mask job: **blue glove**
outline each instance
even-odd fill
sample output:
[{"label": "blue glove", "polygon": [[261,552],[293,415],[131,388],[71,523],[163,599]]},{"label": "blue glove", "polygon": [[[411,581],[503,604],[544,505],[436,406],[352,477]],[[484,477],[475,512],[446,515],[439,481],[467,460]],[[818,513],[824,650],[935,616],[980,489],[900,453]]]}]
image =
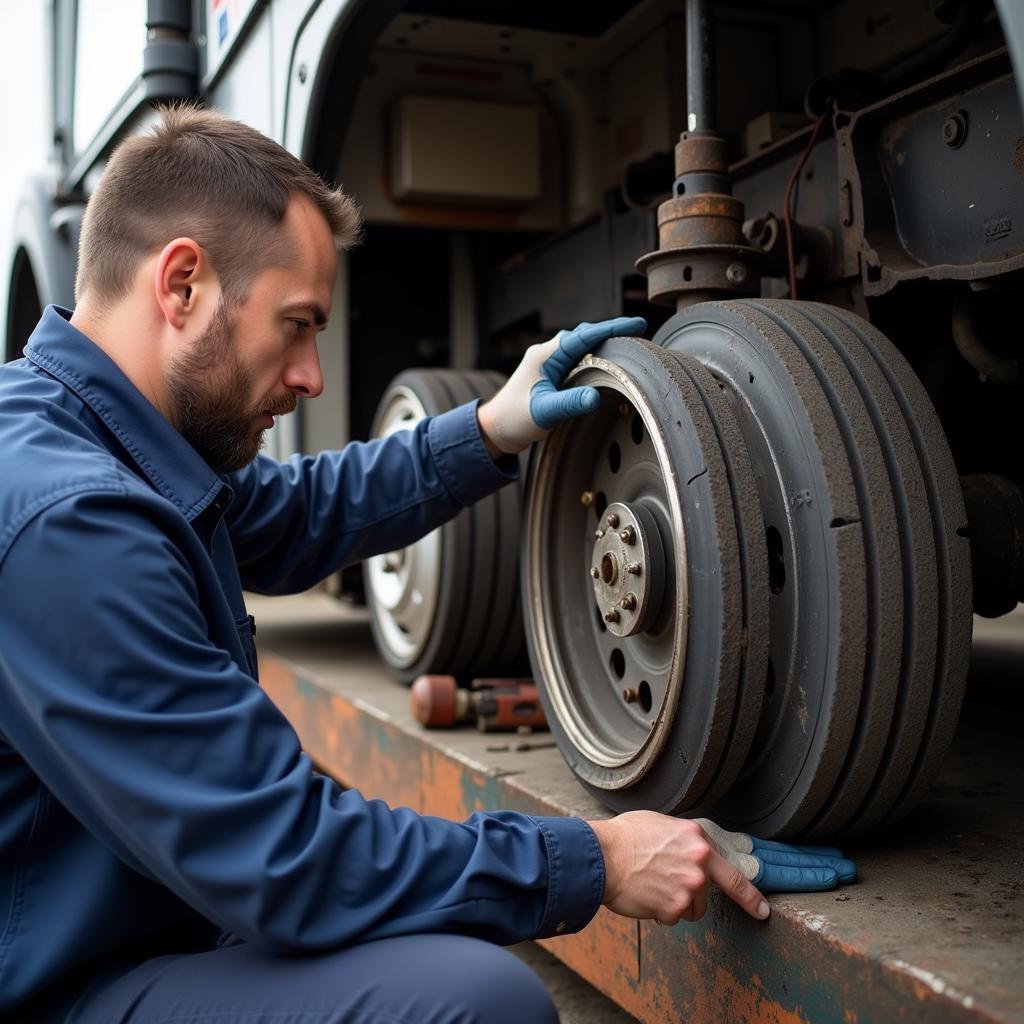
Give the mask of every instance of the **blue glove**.
[{"label": "blue glove", "polygon": [[592,387],[575,387],[559,390],[566,377],[583,357],[609,338],[638,335],[647,329],[643,318],[622,317],[592,324],[584,322],[571,331],[562,331],[549,341],[528,347],[521,362],[503,388],[477,412],[484,435],[502,452],[513,453],[523,450],[562,421],[594,410],[599,402],[598,391]]},{"label": "blue glove", "polygon": [[743,833],[728,832],[706,818],[694,819],[703,829],[709,840],[722,857],[739,869],[745,877],[764,893],[825,891],[856,881],[856,866],[835,847],[794,845],[759,839]]},{"label": "blue glove", "polygon": [[611,337],[641,335],[646,329],[646,321],[641,318],[622,317],[594,324],[583,322],[571,331],[561,331],[547,346],[557,340],[557,345],[540,366],[541,378],[531,387],[529,408],[532,420],[540,428],[549,430],[562,420],[595,410],[600,400],[597,391],[594,387],[575,387],[560,391],[561,384],[583,356]]}]

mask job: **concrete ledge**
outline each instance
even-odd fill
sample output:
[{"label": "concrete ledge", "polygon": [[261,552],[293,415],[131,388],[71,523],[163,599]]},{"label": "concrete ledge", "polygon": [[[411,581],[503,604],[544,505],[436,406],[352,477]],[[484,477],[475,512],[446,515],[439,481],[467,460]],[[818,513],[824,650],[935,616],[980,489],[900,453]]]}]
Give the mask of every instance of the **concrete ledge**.
[{"label": "concrete ledge", "polygon": [[[853,852],[863,880],[837,893],[774,897],[771,921],[756,923],[716,895],[703,922],[669,928],[624,919],[603,910],[581,934],[545,941],[547,948],[631,1014],[646,1022],[772,1021],[781,1024],[1024,1021],[1024,814],[1022,745],[996,739],[1021,718],[1020,654],[1004,673],[998,644],[985,648],[952,757],[932,797],[895,831]],[[385,676],[371,644],[365,616],[319,594],[283,599],[252,599],[250,607],[257,619],[262,685],[295,726],[306,748],[322,770],[369,796],[458,820],[478,809],[510,808],[533,814],[608,815],[578,786],[556,749],[514,750],[518,737],[461,730],[425,732],[408,712],[408,692]],[[1018,629],[1006,635],[1019,646],[1023,637]]]}]

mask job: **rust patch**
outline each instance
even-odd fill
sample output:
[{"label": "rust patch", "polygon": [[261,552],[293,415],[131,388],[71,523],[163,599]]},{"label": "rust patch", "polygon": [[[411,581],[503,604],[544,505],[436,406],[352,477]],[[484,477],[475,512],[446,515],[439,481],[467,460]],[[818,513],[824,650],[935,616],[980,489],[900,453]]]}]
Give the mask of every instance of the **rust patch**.
[{"label": "rust patch", "polygon": [[1024,176],[1024,136],[1021,136],[1015,141],[1012,160],[1014,168]]},{"label": "rust patch", "polygon": [[[708,955],[708,943],[698,940],[706,922],[693,926],[683,925],[669,930],[645,922],[641,945],[644,952],[642,963],[644,982],[642,1003],[634,1013],[643,1020],[728,1021],[763,1022],[767,1024],[811,1024],[812,1018],[799,1009],[789,1009],[772,997],[756,971],[746,974],[750,967],[739,949],[733,948],[730,955]],[[671,956],[672,945],[679,951]]]},{"label": "rust patch", "polygon": [[299,677],[287,663],[261,651],[261,686],[291,723],[300,737],[304,748],[322,770],[344,785],[357,787],[365,796],[382,798],[392,806],[418,807],[421,795],[418,773],[410,773],[409,766],[419,763],[413,750],[402,750],[410,745],[408,738],[392,724],[372,717],[342,698],[331,694]]},{"label": "rust patch", "polygon": [[[485,809],[482,800],[477,798],[467,802],[465,798],[467,783],[481,791],[486,787],[483,774],[451,760],[428,748],[424,748],[420,753],[421,781],[421,796],[415,809],[423,813],[460,821],[476,811]],[[464,779],[467,772],[471,775],[469,780]]]},{"label": "rust patch", "polygon": [[577,973],[586,978],[606,995],[621,1005],[625,1005],[624,1000],[637,1002],[640,982],[639,951],[639,923],[617,915],[602,907],[587,928],[574,935],[540,940],[539,943]]}]

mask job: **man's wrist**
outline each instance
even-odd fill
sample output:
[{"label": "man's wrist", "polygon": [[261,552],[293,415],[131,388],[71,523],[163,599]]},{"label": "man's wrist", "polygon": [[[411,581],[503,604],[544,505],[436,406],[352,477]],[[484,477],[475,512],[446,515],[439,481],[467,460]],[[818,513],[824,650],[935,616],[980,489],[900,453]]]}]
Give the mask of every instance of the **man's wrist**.
[{"label": "man's wrist", "polygon": [[487,451],[496,462],[509,453],[499,448],[492,438],[492,431],[489,408],[486,402],[481,402],[477,407],[476,413],[477,417],[477,422],[482,440]]}]

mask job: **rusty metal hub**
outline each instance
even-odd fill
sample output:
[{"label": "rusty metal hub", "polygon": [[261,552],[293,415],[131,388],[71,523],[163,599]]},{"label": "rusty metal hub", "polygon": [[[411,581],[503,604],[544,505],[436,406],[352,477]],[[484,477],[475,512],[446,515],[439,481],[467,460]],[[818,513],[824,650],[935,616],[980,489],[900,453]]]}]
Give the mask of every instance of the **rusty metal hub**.
[{"label": "rusty metal hub", "polygon": [[732,195],[727,162],[725,140],[713,131],[682,134],[675,150],[677,177],[674,188],[675,195],[660,205],[658,215],[660,249],[640,257],[636,268],[648,276],[648,293],[651,301],[681,309],[696,302],[717,298],[752,296],[760,293],[761,269],[764,257],[761,250],[750,245],[743,233],[744,204]]}]

